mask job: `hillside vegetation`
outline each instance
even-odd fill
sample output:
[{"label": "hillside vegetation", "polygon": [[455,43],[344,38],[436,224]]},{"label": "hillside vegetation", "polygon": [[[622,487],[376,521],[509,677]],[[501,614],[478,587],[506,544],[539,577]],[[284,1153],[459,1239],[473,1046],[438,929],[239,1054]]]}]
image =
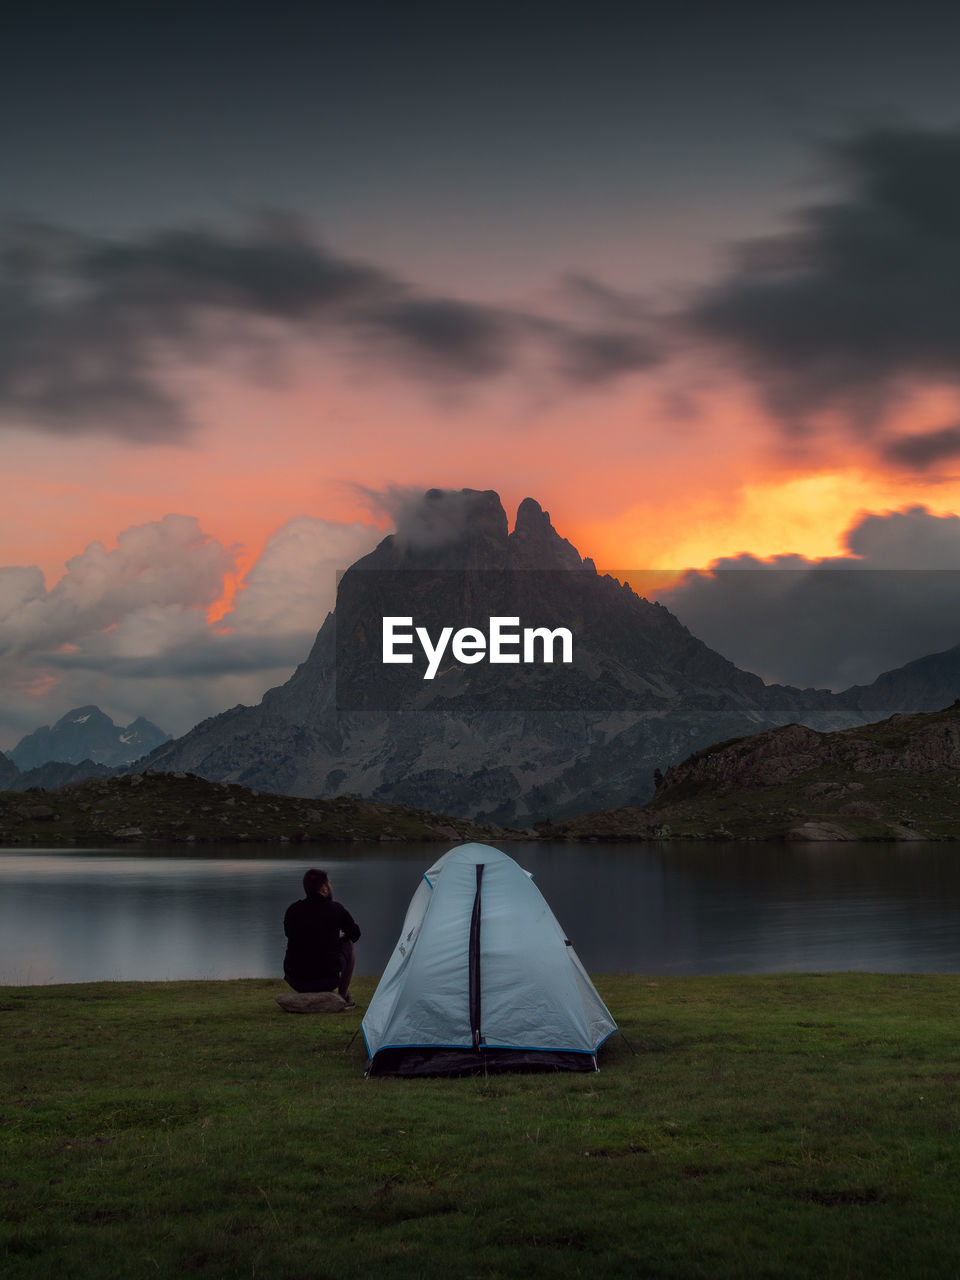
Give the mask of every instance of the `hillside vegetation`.
[{"label": "hillside vegetation", "polygon": [[[151,770],[144,773],[84,780],[49,792],[0,793],[0,844],[37,846],[135,844],[302,843],[309,842],[494,840],[505,836],[504,829],[396,805],[345,797],[323,800],[310,800],[261,792],[235,784],[214,783],[185,772],[167,773]],[[524,838],[521,833],[510,832],[510,839]]]},{"label": "hillside vegetation", "polygon": [[553,838],[656,839],[675,838],[830,840],[960,840],[960,701],[943,711],[910,715],[897,714],[879,723],[826,733],[795,724],[724,742],[697,752],[668,771],[648,806],[603,811],[540,830]]}]

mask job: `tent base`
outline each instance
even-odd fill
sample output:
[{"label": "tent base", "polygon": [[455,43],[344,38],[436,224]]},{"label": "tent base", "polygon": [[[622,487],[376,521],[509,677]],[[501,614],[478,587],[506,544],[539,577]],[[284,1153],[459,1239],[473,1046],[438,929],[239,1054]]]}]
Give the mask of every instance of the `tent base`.
[{"label": "tent base", "polygon": [[483,1048],[478,1051],[453,1047],[425,1047],[409,1048],[399,1047],[380,1050],[368,1062],[366,1075],[413,1076],[445,1076],[487,1074],[506,1072],[562,1071],[594,1072],[598,1070],[596,1055],[590,1053],[538,1050]]}]

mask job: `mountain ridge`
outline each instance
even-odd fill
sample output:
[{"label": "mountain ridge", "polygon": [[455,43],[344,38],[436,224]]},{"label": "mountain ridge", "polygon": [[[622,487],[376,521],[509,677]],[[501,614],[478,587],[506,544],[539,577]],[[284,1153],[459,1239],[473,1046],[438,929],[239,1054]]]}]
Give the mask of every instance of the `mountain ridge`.
[{"label": "mountain ridge", "polygon": [[588,839],[759,839],[825,841],[874,840],[878,841],[960,840],[960,700],[936,712],[898,713],[878,722],[825,733],[794,723],[718,744],[697,752],[668,770],[649,805],[586,815],[557,825],[545,824],[540,831],[545,838]]},{"label": "mountain ridge", "polygon": [[129,764],[170,739],[170,735],[141,715],[126,726],[119,726],[96,705],[91,704],[69,710],[52,726],[45,725],[24,736],[6,756],[22,773],[53,762],[63,764],[78,765],[87,760],[109,768]]},{"label": "mountain ridge", "polygon": [[[239,706],[201,723],[183,737],[158,748],[138,767],[191,770],[201,776],[296,795],[353,794],[517,826],[650,799],[653,775],[718,741],[795,721],[826,731],[866,723],[876,702],[902,696],[894,672],[879,689],[862,687],[842,693],[765,684],[701,642],[668,610],[604,575],[555,530],[547,514],[532,497],[521,502],[512,532],[496,492],[430,490],[398,523],[398,529],[342,575],[335,610],[326,617],[308,657],[284,684],[268,691],[256,708]],[[387,668],[377,661],[382,616],[415,613],[431,633],[497,615],[531,618],[539,625],[570,624],[578,638],[576,661],[568,668],[495,669],[445,661],[433,681],[410,680],[410,668]],[[951,680],[945,667],[938,688]]]}]

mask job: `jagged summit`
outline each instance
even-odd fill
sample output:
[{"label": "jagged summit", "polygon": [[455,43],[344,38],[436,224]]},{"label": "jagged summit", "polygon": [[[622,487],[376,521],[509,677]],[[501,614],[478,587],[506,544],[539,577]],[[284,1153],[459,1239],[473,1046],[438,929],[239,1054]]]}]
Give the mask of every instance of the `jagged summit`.
[{"label": "jagged summit", "polygon": [[352,568],[359,570],[395,568],[468,570],[475,569],[578,569],[584,564],[575,548],[554,529],[549,516],[535,499],[528,497],[520,503],[513,530],[509,531],[507,515],[497,492],[468,489],[454,490],[430,489],[397,516],[397,529]]},{"label": "jagged summit", "polygon": [[[543,569],[554,567],[558,569],[578,569],[585,566],[577,550],[568,540],[559,535],[552,524],[549,513],[543,510],[538,502],[528,497],[523,500],[519,506],[514,528],[509,537],[512,549],[512,560],[515,568]],[[592,562],[587,563],[592,569]]]}]

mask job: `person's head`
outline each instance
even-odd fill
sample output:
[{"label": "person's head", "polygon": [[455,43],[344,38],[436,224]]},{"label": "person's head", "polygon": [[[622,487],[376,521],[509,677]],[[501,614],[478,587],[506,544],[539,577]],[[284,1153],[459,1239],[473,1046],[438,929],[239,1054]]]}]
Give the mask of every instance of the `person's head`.
[{"label": "person's head", "polygon": [[303,878],[303,887],[307,898],[326,897],[331,896],[331,888],[327,871],[311,867],[305,874]]}]

